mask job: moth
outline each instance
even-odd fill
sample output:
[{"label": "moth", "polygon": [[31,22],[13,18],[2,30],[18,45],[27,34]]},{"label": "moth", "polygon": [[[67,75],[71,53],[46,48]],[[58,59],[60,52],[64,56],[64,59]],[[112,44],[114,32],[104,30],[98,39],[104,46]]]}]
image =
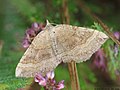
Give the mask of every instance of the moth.
[{"label": "moth", "polygon": [[44,75],[48,72],[53,70],[62,62],[67,63],[73,61],[74,61],[77,63],[79,63],[87,60],[91,57],[93,53],[95,53],[108,38],[108,36],[102,32],[92,29],[83,27],[79,27],[70,25],[63,24],[59,24],[55,26],[54,26],[48,22],[47,23],[47,24],[43,31],[40,32],[34,39],[31,44],[22,57],[16,68],[16,77],[34,77],[36,73],[40,73]]}]

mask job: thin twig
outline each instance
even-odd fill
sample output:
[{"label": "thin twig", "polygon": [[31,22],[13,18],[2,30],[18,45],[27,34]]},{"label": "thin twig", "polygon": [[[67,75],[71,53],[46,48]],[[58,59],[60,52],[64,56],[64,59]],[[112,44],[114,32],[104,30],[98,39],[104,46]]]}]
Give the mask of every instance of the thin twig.
[{"label": "thin twig", "polygon": [[[73,60],[72,62],[68,63],[68,67],[71,81],[71,89],[74,90],[80,90],[80,86],[78,76],[76,64]],[[63,18],[63,23],[69,24],[70,23],[70,19],[68,11],[68,7],[67,3],[68,5],[67,0],[63,0],[63,15],[64,13]]]},{"label": "thin twig", "polygon": [[68,67],[70,75],[71,83],[71,89],[74,90],[80,90],[80,87],[78,75],[76,64],[73,60],[72,62],[68,63]]},{"label": "thin twig", "polygon": [[120,42],[118,40],[114,35],[112,32],[111,33],[109,27],[102,22],[98,17],[94,15],[95,20],[98,22],[99,22],[99,23],[106,32],[109,37],[119,46],[120,46]]},{"label": "thin twig", "polygon": [[90,16],[93,18],[91,19],[93,19],[100,24],[106,33],[116,44],[120,46],[120,43],[117,39],[111,31],[110,33],[110,28],[105,24],[101,21],[103,20],[101,20],[91,11],[89,7],[86,6],[82,0],[77,0],[77,3],[82,10]]},{"label": "thin twig", "polygon": [[63,0],[63,23],[69,24],[70,22],[70,17],[68,11],[68,5],[67,0]]},{"label": "thin twig", "polygon": [[74,71],[73,69],[74,73],[73,71],[74,76],[73,74],[75,82],[76,84],[75,83],[76,87],[75,85],[76,89],[73,90],[80,90],[80,87],[78,75],[76,64],[73,60],[72,65],[73,63],[73,67]]}]

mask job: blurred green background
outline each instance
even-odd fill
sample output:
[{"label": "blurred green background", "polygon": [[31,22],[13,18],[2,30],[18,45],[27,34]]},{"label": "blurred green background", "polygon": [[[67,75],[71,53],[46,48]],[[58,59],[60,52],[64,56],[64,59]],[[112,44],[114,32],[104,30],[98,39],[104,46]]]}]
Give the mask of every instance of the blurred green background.
[{"label": "blurred green background", "polygon": [[[31,27],[32,22],[44,23],[46,19],[53,23],[63,23],[62,20],[63,16],[62,3],[63,5],[62,0],[0,0],[0,90],[15,90],[23,87],[30,84],[31,83],[31,79],[20,78],[16,78],[14,72],[15,74],[15,69],[17,64],[22,56],[25,50],[22,46],[22,41],[24,37],[25,33],[25,30],[29,27]],[[101,62],[105,65],[104,67],[100,66],[100,68],[94,63],[94,59],[78,64],[77,65],[79,77],[81,88],[81,90],[95,90],[96,87],[119,87],[120,83],[120,57],[119,53],[120,49],[118,47],[118,54],[115,58],[113,50],[115,44],[112,40],[108,40],[103,47],[106,54],[105,55],[106,59]],[[111,32],[120,31],[120,0],[84,0],[86,6],[87,6],[106,24],[111,28]],[[99,25],[95,23],[94,22],[90,17],[90,16],[83,12],[81,8],[79,7],[79,3],[76,2],[80,0],[68,0],[68,5],[70,20],[70,24],[80,26],[89,27],[93,27],[99,29],[101,29]],[[63,90],[70,90],[70,81],[68,69],[66,64],[62,64],[55,70],[57,82],[64,79],[65,81],[65,89]]]}]

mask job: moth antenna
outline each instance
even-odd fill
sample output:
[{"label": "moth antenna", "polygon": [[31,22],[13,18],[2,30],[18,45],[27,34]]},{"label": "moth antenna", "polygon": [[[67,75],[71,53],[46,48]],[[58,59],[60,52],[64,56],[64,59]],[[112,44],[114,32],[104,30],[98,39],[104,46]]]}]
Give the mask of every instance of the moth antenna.
[{"label": "moth antenna", "polygon": [[47,19],[46,22],[47,24],[45,25],[50,25],[50,23]]}]

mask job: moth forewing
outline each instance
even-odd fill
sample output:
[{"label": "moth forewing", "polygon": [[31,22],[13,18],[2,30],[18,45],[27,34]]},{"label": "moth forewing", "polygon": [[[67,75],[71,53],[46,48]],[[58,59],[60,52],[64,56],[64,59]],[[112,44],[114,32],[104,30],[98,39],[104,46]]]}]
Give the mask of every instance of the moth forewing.
[{"label": "moth forewing", "polygon": [[16,70],[16,76],[21,77],[34,77],[36,73],[40,73],[44,75],[48,72],[54,70],[62,61],[65,62],[71,62],[72,60],[78,63],[84,61],[88,60],[92,55],[94,53],[98,50],[101,46],[108,38],[108,36],[103,33],[96,30],[87,28],[74,26],[62,24],[54,26],[53,27],[50,23],[45,27],[44,31],[39,33],[34,39],[32,43],[26,51],[25,53],[18,64]]},{"label": "moth forewing", "polygon": [[52,47],[52,43],[50,39],[50,35],[49,34],[48,29],[45,30],[37,35],[32,42],[32,43],[26,51],[23,56],[20,60],[20,61],[17,66],[16,71],[16,76],[19,77],[34,77],[36,73],[47,74],[45,73],[51,71],[61,62],[59,61],[55,61],[57,60]]}]

